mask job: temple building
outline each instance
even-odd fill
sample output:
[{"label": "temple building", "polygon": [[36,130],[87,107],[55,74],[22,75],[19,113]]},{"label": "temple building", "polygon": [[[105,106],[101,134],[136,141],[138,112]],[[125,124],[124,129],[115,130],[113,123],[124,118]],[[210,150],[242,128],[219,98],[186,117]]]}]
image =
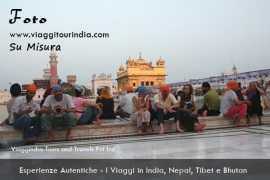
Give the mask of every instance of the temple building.
[{"label": "temple building", "polygon": [[234,66],[231,72],[224,72],[226,71],[222,72],[221,73],[222,76],[226,76],[230,75],[237,74],[237,69],[235,65]]},{"label": "temple building", "polygon": [[134,90],[135,89],[140,86],[143,85],[149,87],[165,84],[165,62],[161,57],[156,61],[156,65],[154,66],[151,61],[148,62],[142,58],[141,54],[140,52],[139,59],[135,60],[132,60],[129,56],[129,58],[126,62],[126,68],[125,68],[121,65],[117,74],[118,92],[121,94],[126,94],[126,87],[128,86],[132,86]]},{"label": "temple building", "polygon": [[96,98],[98,95],[98,89],[106,88],[109,89],[110,94],[114,97],[118,96],[118,92],[117,83],[114,83],[113,80],[112,75],[111,73],[107,75],[103,73],[96,77],[96,74],[93,74],[92,79],[92,85],[90,85],[92,93],[93,93],[93,97]]},{"label": "temple building", "polygon": [[[62,82],[58,75],[57,71],[58,59],[57,59],[58,57],[55,51],[53,50],[52,50],[49,57],[50,59],[49,64],[50,62],[50,69],[47,64],[47,67],[43,69],[43,78],[35,78],[33,79],[33,83],[36,85],[37,89],[47,89],[56,85],[62,85],[63,89],[66,90],[71,88],[71,85],[75,86],[76,84],[76,75],[68,75],[67,77],[67,81],[69,82]],[[23,93],[27,88],[29,84],[23,84],[22,87]]]},{"label": "temple building", "polygon": [[[57,74],[57,66],[58,62],[57,60],[58,56],[57,56],[55,51],[53,50],[52,50],[49,57],[50,59],[49,64],[50,62],[50,68],[47,66],[44,70],[43,68],[44,75],[43,73],[43,78],[37,78],[33,79],[33,83],[36,85],[37,89],[46,89],[54,86],[58,84],[61,84],[61,78],[60,80]],[[23,89],[27,88],[28,85],[22,85]]]}]

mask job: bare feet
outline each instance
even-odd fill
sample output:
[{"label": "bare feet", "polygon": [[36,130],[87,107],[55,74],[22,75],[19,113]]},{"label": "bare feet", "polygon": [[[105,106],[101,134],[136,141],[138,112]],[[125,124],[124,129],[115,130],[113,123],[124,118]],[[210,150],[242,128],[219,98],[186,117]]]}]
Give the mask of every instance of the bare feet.
[{"label": "bare feet", "polygon": [[147,123],[146,122],[142,123],[144,124],[144,132],[145,130],[148,134],[152,134],[152,132],[149,128]]},{"label": "bare feet", "polygon": [[240,127],[248,126],[248,124],[242,123],[240,120],[239,122],[234,125]]},{"label": "bare feet", "polygon": [[93,123],[91,124],[96,125],[100,125],[104,123],[105,122],[99,119],[91,122]]},{"label": "bare feet", "polygon": [[202,122],[202,124],[201,122],[202,127],[200,131],[203,132],[204,132],[204,130],[206,126],[206,124]]},{"label": "bare feet", "polygon": [[142,129],[140,125],[138,128],[138,135],[142,135]]},{"label": "bare feet", "polygon": [[103,120],[97,119],[97,123],[98,122],[102,124],[106,122]]},{"label": "bare feet", "polygon": [[164,134],[164,130],[163,123],[160,123],[160,130],[159,134]]},{"label": "bare feet", "polygon": [[261,125],[264,125],[264,122],[263,121],[259,121],[260,126]]},{"label": "bare feet", "polygon": [[181,133],[185,131],[180,128],[178,127],[177,126],[176,131]]},{"label": "bare feet", "polygon": [[66,139],[69,141],[73,141],[74,140],[71,136],[70,134],[66,134]]},{"label": "bare feet", "polygon": [[31,139],[30,137],[30,140],[34,140],[36,144],[39,140],[37,137],[32,137]]},{"label": "bare feet", "polygon": [[[248,114],[247,117],[247,125],[251,125],[251,118]],[[241,122],[240,119],[239,122]],[[237,122],[237,124],[238,124],[238,123]]]},{"label": "bare feet", "polygon": [[50,135],[48,139],[45,141],[50,142],[54,140],[54,135]]},{"label": "bare feet", "polygon": [[25,141],[25,145],[34,145],[35,143],[35,141],[31,139]]},{"label": "bare feet", "polygon": [[97,122],[97,121],[92,121],[91,124],[95,125],[99,125],[102,124]]},{"label": "bare feet", "polygon": [[206,110],[204,111],[203,112],[202,116],[205,117],[207,116],[207,112],[209,111]]},{"label": "bare feet", "polygon": [[8,124],[8,120],[6,118],[4,121],[0,123],[0,126],[3,126]]}]

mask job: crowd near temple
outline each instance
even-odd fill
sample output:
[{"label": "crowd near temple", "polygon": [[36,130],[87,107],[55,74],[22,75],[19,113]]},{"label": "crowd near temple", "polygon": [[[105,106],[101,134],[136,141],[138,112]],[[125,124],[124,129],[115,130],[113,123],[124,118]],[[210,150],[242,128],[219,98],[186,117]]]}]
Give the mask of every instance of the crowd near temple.
[{"label": "crowd near temple", "polygon": [[[7,148],[12,146],[31,145],[39,142],[39,135],[42,130],[48,132],[47,142],[54,141],[54,129],[58,127],[66,129],[66,141],[73,141],[72,132],[73,127],[89,124],[100,126],[110,119],[125,118],[136,123],[138,135],[147,134],[152,134],[151,123],[156,120],[159,130],[159,134],[165,134],[164,124],[166,120],[173,119],[175,126],[175,131],[181,133],[188,131],[204,132],[207,126],[207,124],[198,120],[199,117],[205,117],[209,116],[216,117],[235,118],[234,126],[245,127],[251,125],[251,120],[254,114],[261,126],[265,123],[262,118],[264,113],[270,110],[270,69],[238,73],[235,64],[230,72],[222,72],[220,76],[192,80],[167,84],[165,82],[165,61],[161,57],[154,63],[144,60],[140,52],[138,59],[132,59],[129,57],[126,61],[126,67],[121,65],[117,74],[116,83],[113,82],[112,73],[107,75],[103,73],[97,77],[94,73],[92,77],[92,83],[88,86],[84,86],[76,84],[76,75],[71,75],[67,76],[67,83],[62,82],[57,73],[58,57],[53,50],[49,57],[50,68],[45,68],[43,78],[34,78],[32,83],[21,85],[17,83],[10,84],[10,91],[1,91],[1,102],[7,105],[8,116],[2,120],[0,125],[5,127],[9,126],[16,130],[22,130],[22,141],[0,143],[0,148]],[[85,96],[87,88],[92,91],[92,102]],[[71,89],[72,86],[73,95],[65,94],[64,90]],[[115,101],[120,101],[116,108]],[[197,103],[200,98],[201,104]]]}]

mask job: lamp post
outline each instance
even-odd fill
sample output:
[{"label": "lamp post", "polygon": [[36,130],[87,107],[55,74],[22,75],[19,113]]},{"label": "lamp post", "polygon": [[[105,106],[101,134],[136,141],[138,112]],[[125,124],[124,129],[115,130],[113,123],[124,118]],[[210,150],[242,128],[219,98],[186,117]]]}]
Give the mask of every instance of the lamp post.
[{"label": "lamp post", "polygon": [[118,94],[119,94],[119,101],[121,98],[120,97],[122,97],[122,89],[120,87]]}]

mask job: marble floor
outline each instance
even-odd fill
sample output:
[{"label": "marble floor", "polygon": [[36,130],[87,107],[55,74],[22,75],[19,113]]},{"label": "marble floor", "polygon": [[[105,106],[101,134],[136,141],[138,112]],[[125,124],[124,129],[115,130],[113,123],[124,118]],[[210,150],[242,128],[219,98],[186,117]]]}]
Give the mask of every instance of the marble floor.
[{"label": "marble floor", "polygon": [[26,146],[10,149],[0,150],[0,159],[270,159],[270,124],[261,126],[254,126],[238,128],[236,127],[231,128],[215,129],[208,130],[202,133],[196,132],[174,133],[169,133],[162,135],[130,136],[103,138],[99,138],[83,140],[79,140],[71,142],[64,141],[49,143],[39,143],[33,146]]}]

